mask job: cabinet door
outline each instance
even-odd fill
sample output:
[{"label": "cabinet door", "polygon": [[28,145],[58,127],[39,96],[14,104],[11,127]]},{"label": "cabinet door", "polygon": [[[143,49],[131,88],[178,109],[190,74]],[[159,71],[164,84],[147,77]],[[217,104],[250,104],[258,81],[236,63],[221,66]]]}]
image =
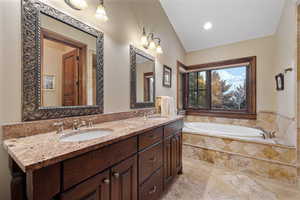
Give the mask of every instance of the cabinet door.
[{"label": "cabinet door", "polygon": [[181,131],[164,140],[164,183],[165,189],[167,186],[178,173],[181,173],[182,167],[182,133]]},{"label": "cabinet door", "polygon": [[172,166],[173,161],[172,150],[172,141],[173,137],[170,137],[164,140],[164,185],[166,186],[171,180],[173,175]]},{"label": "cabinet door", "polygon": [[63,200],[110,200],[110,181],[109,176],[110,178],[109,170],[95,176],[80,184],[74,187],[68,191],[62,194],[60,199]]},{"label": "cabinet door", "polygon": [[137,157],[136,155],[122,162],[116,166],[111,169],[112,176],[112,187],[111,192],[112,200],[137,200],[137,192],[138,188],[137,183]]},{"label": "cabinet door", "polygon": [[175,134],[175,135],[172,139],[172,154],[173,158],[172,169],[174,175],[176,175],[181,172],[182,168],[182,134],[183,133],[179,132]]}]

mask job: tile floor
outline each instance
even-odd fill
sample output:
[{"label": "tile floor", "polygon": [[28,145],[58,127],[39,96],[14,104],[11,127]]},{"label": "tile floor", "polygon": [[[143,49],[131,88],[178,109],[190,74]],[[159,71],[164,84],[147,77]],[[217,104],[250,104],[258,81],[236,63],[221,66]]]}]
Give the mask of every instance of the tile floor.
[{"label": "tile floor", "polygon": [[271,180],[250,175],[244,173],[216,167],[206,162],[189,159],[184,159],[183,163],[184,169],[184,174],[179,177],[174,183],[167,194],[163,198],[163,200],[300,200],[300,190],[293,186],[276,182]]}]

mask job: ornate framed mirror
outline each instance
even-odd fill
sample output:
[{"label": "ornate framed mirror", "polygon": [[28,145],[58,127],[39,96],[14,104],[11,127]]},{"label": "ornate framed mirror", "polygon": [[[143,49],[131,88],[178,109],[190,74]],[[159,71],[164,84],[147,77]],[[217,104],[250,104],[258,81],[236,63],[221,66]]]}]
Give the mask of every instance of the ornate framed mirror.
[{"label": "ornate framed mirror", "polygon": [[133,46],[130,46],[130,91],[130,107],[133,109],[137,108],[141,108],[154,107],[155,105],[155,60],[152,56]]},{"label": "ornate framed mirror", "polygon": [[103,33],[37,0],[22,0],[22,26],[23,80],[22,117],[23,121],[41,120],[103,113]]}]

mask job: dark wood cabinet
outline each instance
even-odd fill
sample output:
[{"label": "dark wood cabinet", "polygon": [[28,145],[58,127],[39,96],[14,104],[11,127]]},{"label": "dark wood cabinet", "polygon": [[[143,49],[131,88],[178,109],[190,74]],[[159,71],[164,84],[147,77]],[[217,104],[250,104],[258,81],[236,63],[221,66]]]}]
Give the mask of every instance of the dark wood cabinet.
[{"label": "dark wood cabinet", "polygon": [[163,187],[163,172],[161,167],[160,169],[155,172],[146,182],[141,185],[139,192],[139,199],[142,200],[156,200],[162,195]]},{"label": "dark wood cabinet", "polygon": [[138,176],[137,171],[137,157],[136,155],[122,162],[111,169],[111,178],[112,182],[111,187],[111,200],[137,200],[138,196],[137,191],[138,186],[137,181]]},{"label": "dark wood cabinet", "polygon": [[162,166],[163,162],[163,144],[164,143],[160,142],[159,143],[153,146],[152,146],[144,151],[139,153],[139,181],[140,185],[142,183],[152,174],[158,169]]},{"label": "dark wood cabinet", "polygon": [[110,175],[109,170],[106,170],[106,171],[91,178],[86,181],[63,193],[62,194],[60,198],[62,200],[110,200]]},{"label": "dark wood cabinet", "polygon": [[174,175],[175,175],[181,172],[182,166],[182,135],[181,131],[180,131],[173,136],[172,141],[172,156],[174,157],[173,162],[172,168]]},{"label": "dark wood cabinet", "polygon": [[12,195],[12,200],[116,200],[157,200],[178,174],[182,172],[182,119],[168,124],[115,143],[83,154],[79,156],[36,170],[24,173],[18,168],[15,162],[11,159],[10,166],[12,175],[11,190],[18,193]]},{"label": "dark wood cabinet", "polygon": [[[137,152],[137,146],[138,142],[137,137],[132,137],[132,138],[122,141],[94,151],[89,152],[83,155],[63,162],[63,189],[65,190],[78,183],[98,173],[127,158]],[[89,163],[87,164],[81,164],[83,163]]]},{"label": "dark wood cabinet", "polygon": [[172,163],[173,163],[172,140],[173,137],[168,137],[168,138],[164,140],[164,185],[166,186],[171,180],[173,176]]},{"label": "dark wood cabinet", "polygon": [[165,189],[171,184],[174,177],[182,173],[182,134],[181,130],[179,130],[172,135],[168,134],[168,137],[164,139],[164,187]]},{"label": "dark wood cabinet", "polygon": [[140,135],[139,136],[139,150],[141,150],[154,144],[161,141],[163,137],[163,128],[161,127],[159,128],[157,128],[151,131],[149,131]]}]

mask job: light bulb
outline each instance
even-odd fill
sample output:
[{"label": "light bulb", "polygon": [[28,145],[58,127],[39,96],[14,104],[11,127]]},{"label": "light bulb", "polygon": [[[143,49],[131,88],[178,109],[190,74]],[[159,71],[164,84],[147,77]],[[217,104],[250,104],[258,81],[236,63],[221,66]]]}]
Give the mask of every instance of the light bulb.
[{"label": "light bulb", "polygon": [[74,9],[78,10],[82,10],[88,7],[88,5],[86,1],[84,0],[65,0],[65,1],[68,5]]},{"label": "light bulb", "polygon": [[155,49],[156,47],[156,45],[154,41],[152,40],[149,45],[149,49]]},{"label": "light bulb", "polygon": [[162,54],[163,52],[162,47],[159,45],[161,44],[159,44],[156,49],[156,51],[158,54]]},{"label": "light bulb", "polygon": [[206,22],[203,26],[203,27],[205,30],[209,30],[212,29],[213,25],[211,22]]},{"label": "light bulb", "polygon": [[147,46],[148,44],[148,40],[146,35],[143,35],[141,38],[141,43],[143,46]]},{"label": "light bulb", "polygon": [[97,18],[103,21],[107,21],[108,19],[108,17],[107,17],[105,9],[103,5],[101,4],[97,7],[96,11],[96,15],[95,13],[96,18]]}]

